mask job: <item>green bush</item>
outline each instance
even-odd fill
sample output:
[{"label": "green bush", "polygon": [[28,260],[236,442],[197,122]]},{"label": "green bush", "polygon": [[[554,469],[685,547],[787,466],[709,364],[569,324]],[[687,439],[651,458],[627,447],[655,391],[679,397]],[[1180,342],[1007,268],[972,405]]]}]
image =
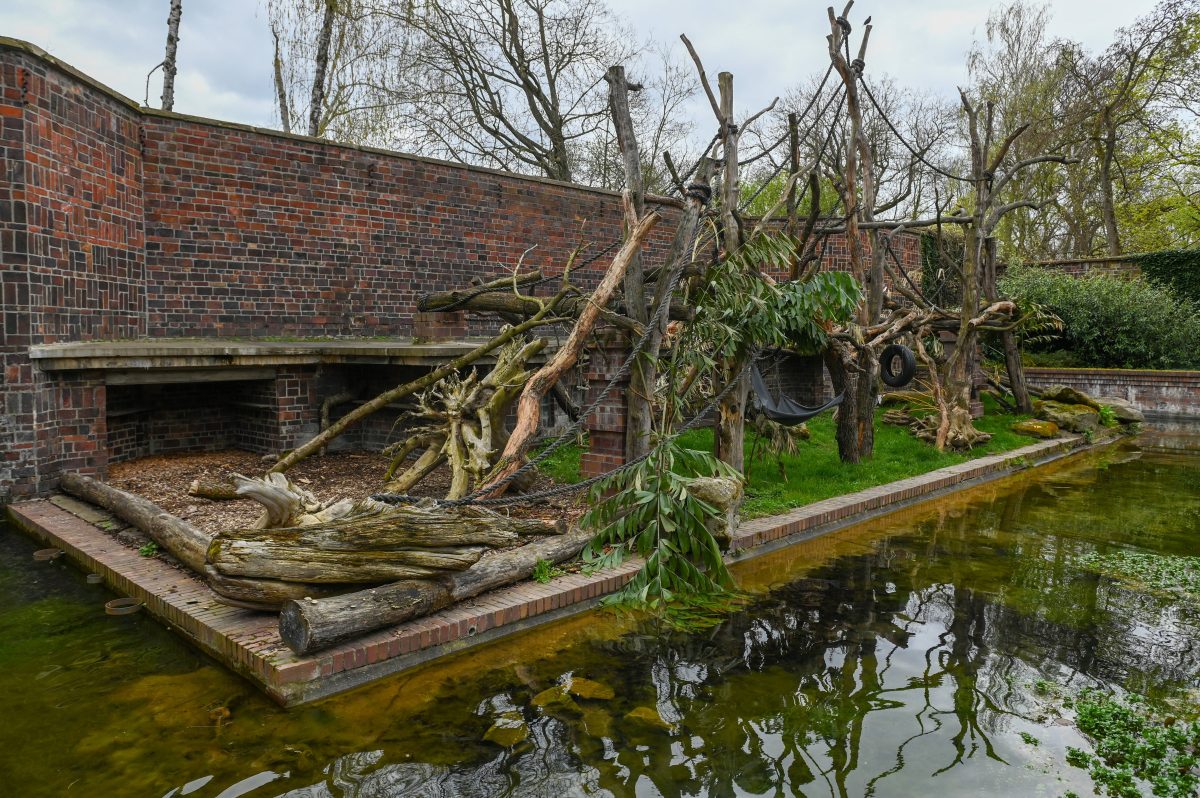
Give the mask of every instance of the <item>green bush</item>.
[{"label": "green bush", "polygon": [[1056,340],[1038,345],[1033,349],[1045,351],[1064,350],[1073,354],[1080,364],[1091,367],[1164,369],[1200,367],[1200,306],[1167,287],[1153,284],[1146,280],[1100,275],[1073,277],[1047,269],[1031,267],[1014,267],[1000,279],[1000,290],[1020,304],[1036,303],[1057,315],[1065,323],[1065,330]]},{"label": "green bush", "polygon": [[1133,256],[1130,260],[1140,267],[1144,276],[1153,283],[1173,289],[1177,293],[1195,302],[1200,302],[1200,248],[1191,250],[1168,250]]}]

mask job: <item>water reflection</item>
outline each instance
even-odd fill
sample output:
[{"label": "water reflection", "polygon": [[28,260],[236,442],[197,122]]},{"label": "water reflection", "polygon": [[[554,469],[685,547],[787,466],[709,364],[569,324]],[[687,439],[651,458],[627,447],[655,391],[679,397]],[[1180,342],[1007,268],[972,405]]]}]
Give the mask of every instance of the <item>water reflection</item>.
[{"label": "water reflection", "polygon": [[[748,609],[704,633],[687,635],[654,626],[632,627],[578,618],[316,706],[280,712],[214,667],[139,667],[109,691],[66,678],[58,688],[92,704],[94,717],[79,730],[56,726],[72,762],[41,773],[27,765],[18,774],[59,788],[79,777],[97,793],[160,796],[211,775],[187,794],[319,796],[566,796],[899,795],[1060,794],[1092,789],[1085,773],[1061,765],[1066,745],[1085,746],[1052,694],[1094,684],[1165,694],[1200,685],[1195,641],[1200,623],[1195,605],[1102,577],[1077,564],[1081,555],[1121,547],[1195,556],[1200,497],[1191,484],[1200,456],[1164,446],[1114,454],[816,541],[748,564],[738,571],[746,584],[763,592]],[[42,608],[57,620],[48,629],[64,640],[88,627]],[[578,689],[583,678],[615,689],[614,698]],[[217,707],[231,715],[226,725],[211,721]],[[30,657],[13,659],[29,676]],[[124,653],[137,636],[114,646]],[[17,708],[36,712],[33,698]]]}]

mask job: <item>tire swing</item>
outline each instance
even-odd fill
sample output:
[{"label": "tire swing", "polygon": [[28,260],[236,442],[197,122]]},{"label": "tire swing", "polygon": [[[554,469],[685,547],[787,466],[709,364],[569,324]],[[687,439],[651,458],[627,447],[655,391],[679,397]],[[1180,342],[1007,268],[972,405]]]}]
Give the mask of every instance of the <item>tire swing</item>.
[{"label": "tire swing", "polygon": [[905,346],[897,344],[891,344],[884,348],[880,357],[880,375],[883,382],[887,385],[894,388],[901,388],[908,384],[915,377],[917,369],[916,357],[912,350]]}]

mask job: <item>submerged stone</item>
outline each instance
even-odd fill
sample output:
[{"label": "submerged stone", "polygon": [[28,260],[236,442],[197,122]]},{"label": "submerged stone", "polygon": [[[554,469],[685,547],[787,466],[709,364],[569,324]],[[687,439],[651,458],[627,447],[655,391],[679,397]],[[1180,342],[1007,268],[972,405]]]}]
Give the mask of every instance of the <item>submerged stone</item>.
[{"label": "submerged stone", "polygon": [[649,706],[639,706],[632,710],[624,716],[627,721],[631,721],[637,726],[646,730],[670,732],[673,726],[663,719],[656,708]]},{"label": "submerged stone", "polygon": [[529,734],[529,728],[519,710],[510,710],[500,714],[494,723],[484,734],[484,740],[506,748],[514,746],[528,738]]},{"label": "submerged stone", "polygon": [[604,709],[597,707],[588,707],[583,710],[582,719],[582,725],[585,732],[589,735],[596,738],[611,737],[612,718]]},{"label": "submerged stone", "polygon": [[596,681],[580,677],[572,677],[566,688],[569,693],[579,698],[587,699],[608,700],[612,699],[615,694],[614,690],[609,686]]},{"label": "submerged stone", "polygon": [[538,707],[551,714],[562,713],[580,714],[582,710],[579,706],[571,697],[563,686],[557,685],[543,691],[535,696],[531,701],[532,705]]},{"label": "submerged stone", "polygon": [[1057,437],[1060,433],[1058,425],[1053,421],[1031,419],[1017,422],[1011,424],[1011,430],[1019,434],[1048,439]]}]

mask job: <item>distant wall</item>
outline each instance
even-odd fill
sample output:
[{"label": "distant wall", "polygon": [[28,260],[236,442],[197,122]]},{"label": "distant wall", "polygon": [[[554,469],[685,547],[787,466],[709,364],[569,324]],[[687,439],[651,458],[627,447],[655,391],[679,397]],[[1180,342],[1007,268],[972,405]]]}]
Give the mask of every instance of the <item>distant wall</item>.
[{"label": "distant wall", "polygon": [[1031,386],[1042,388],[1058,385],[1066,385],[1094,397],[1109,396],[1126,399],[1148,414],[1164,416],[1177,416],[1200,417],[1200,371],[1152,371],[1146,370],[1025,368],[1025,375]]}]

